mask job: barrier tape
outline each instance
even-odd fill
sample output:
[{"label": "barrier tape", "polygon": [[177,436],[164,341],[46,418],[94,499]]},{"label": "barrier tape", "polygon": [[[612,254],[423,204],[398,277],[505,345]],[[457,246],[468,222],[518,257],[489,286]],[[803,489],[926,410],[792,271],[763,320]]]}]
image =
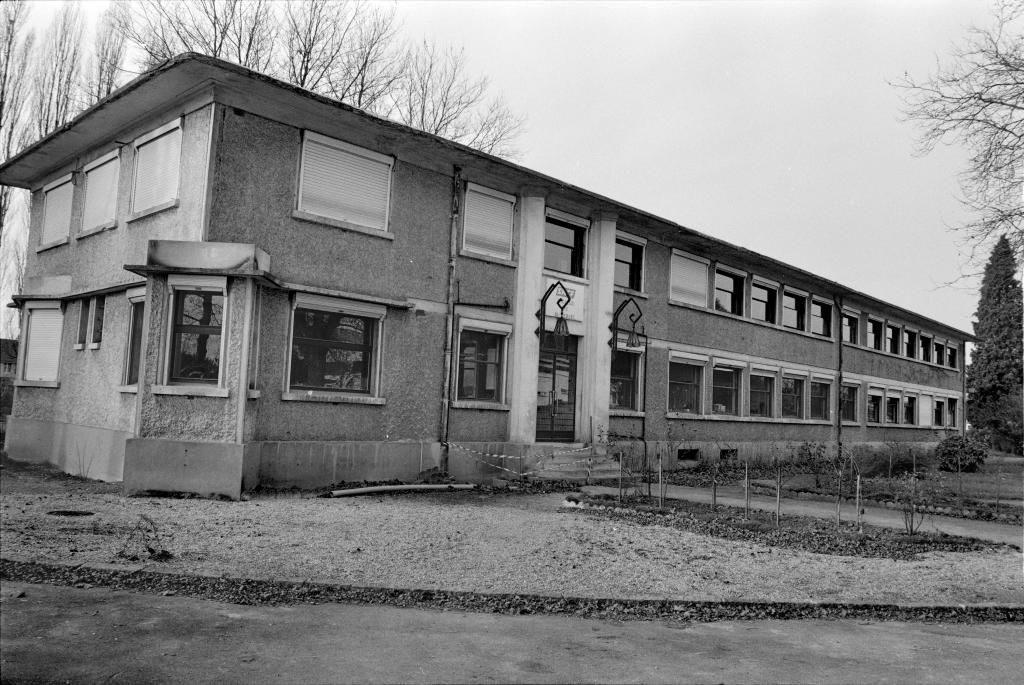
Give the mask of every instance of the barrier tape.
[{"label": "barrier tape", "polygon": [[[450,448],[460,449],[459,450],[487,457],[502,459],[518,459],[523,458],[522,456],[491,453],[484,452],[472,449],[456,443],[445,442],[440,443]],[[583,447],[540,455],[531,455],[534,456],[541,456],[545,458],[572,454],[592,450],[594,446],[585,446]]]},{"label": "barrier tape", "polygon": [[[581,463],[593,464],[593,457],[555,465],[550,468],[543,468],[526,472],[522,472],[500,466],[483,460],[473,455],[477,454],[494,457],[501,459],[517,459],[521,457],[510,455],[492,454],[470,449],[453,443],[441,443],[459,450],[469,453],[470,458],[489,467],[510,473],[520,477],[532,476],[549,471],[558,471],[563,469],[568,466]],[[577,449],[565,453],[569,453],[581,451],[581,449]],[[593,470],[588,467],[588,471]]]}]

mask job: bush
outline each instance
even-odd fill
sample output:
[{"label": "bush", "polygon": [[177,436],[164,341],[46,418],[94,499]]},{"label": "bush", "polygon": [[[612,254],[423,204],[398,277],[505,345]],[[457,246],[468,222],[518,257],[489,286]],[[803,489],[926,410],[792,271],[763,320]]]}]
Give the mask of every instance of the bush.
[{"label": "bush", "polygon": [[982,441],[972,436],[964,435],[953,435],[942,440],[936,448],[939,470],[954,472],[974,472],[984,463],[988,452],[986,444]]}]

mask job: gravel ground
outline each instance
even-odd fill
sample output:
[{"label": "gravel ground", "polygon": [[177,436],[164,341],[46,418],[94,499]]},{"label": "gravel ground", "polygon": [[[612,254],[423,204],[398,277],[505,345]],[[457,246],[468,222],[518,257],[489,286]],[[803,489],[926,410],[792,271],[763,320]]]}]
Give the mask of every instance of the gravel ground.
[{"label": "gravel ground", "polygon": [[[757,601],[810,601],[892,603],[1024,603],[1021,553],[1006,550],[964,553],[927,553],[912,561],[813,554],[703,536],[657,525],[646,526],[561,509],[562,494],[521,495],[469,491],[447,494],[374,496],[338,499],[260,497],[248,502],[121,497],[116,486],[55,478],[43,485],[6,465],[0,478],[0,529],[4,559],[136,565],[118,553],[147,557],[143,542],[172,553],[169,561],[148,564],[171,571],[264,578],[299,578],[367,586],[600,598]],[[92,516],[70,517],[47,515],[54,510],[89,511]],[[156,526],[143,535],[138,528],[144,514]]]}]

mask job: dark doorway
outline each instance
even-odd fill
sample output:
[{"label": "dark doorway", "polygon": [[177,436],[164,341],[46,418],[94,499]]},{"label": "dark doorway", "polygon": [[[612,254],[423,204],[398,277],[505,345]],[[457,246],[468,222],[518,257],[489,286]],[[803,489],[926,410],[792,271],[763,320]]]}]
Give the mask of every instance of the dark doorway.
[{"label": "dark doorway", "polygon": [[538,441],[572,442],[575,436],[575,393],[577,350],[577,338],[572,336],[558,337],[548,333],[542,333],[538,379],[537,402],[537,429],[536,436]]}]

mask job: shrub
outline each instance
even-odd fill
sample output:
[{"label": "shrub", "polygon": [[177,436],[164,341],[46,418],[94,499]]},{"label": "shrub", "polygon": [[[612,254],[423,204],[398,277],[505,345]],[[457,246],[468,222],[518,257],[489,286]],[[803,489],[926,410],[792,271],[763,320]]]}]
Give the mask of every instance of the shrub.
[{"label": "shrub", "polygon": [[976,437],[965,435],[953,435],[942,440],[936,448],[936,455],[940,470],[952,472],[974,472],[984,463],[987,455],[987,445]]}]

